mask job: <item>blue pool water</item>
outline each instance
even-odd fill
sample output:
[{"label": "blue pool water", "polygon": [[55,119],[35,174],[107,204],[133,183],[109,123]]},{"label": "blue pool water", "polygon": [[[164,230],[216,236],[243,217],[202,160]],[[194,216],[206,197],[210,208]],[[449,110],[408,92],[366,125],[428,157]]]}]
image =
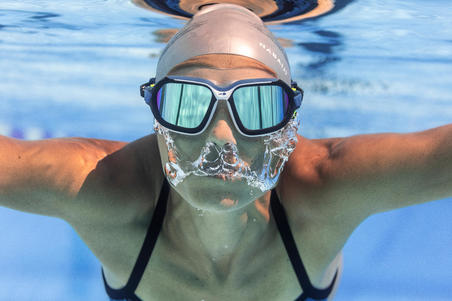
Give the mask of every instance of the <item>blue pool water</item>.
[{"label": "blue pool water", "polygon": [[[138,86],[154,74],[158,56],[165,45],[155,41],[154,30],[182,27],[183,22],[143,10],[124,0],[70,0],[66,1],[32,0],[23,1],[1,0],[0,5],[0,134],[29,139],[70,136],[79,136],[131,141],[152,132],[152,116],[139,95]],[[270,26],[277,36],[291,41],[287,49],[294,77],[305,90],[305,100],[301,110],[302,126],[299,133],[310,138],[345,136],[361,133],[416,131],[452,122],[452,2],[444,0],[426,1],[351,1],[345,8],[325,17],[296,24]],[[337,300],[452,300],[452,199],[447,199],[374,216],[365,221],[354,233],[345,247],[345,269]],[[99,263],[67,224],[57,219],[17,212],[0,207],[0,300],[26,301],[31,300],[107,300],[102,286]]]}]

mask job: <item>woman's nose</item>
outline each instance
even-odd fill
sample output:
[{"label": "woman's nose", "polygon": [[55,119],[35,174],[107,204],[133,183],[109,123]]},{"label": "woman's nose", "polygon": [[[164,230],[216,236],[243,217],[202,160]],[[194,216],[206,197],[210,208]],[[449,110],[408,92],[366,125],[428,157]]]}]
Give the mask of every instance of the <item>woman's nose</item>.
[{"label": "woman's nose", "polygon": [[232,130],[230,126],[225,120],[221,119],[216,121],[213,128],[210,133],[209,138],[210,141],[215,143],[220,146],[221,146],[227,143],[236,144],[236,141],[233,134]]},{"label": "woman's nose", "polygon": [[210,127],[209,136],[209,140],[215,143],[220,146],[221,146],[227,143],[236,144],[236,140],[234,136],[234,132],[232,128],[234,125],[232,120],[229,115],[229,111],[223,105],[219,105],[216,110],[214,118],[212,120],[212,127]]}]

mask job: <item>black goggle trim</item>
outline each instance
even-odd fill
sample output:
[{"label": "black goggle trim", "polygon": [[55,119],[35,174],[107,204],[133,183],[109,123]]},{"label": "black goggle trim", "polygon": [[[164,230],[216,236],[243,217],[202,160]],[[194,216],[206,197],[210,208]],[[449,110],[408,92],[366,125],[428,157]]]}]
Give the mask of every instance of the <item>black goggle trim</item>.
[{"label": "black goggle trim", "polygon": [[[220,87],[207,80],[199,78],[187,77],[167,76],[155,84],[155,78],[151,78],[148,82],[140,86],[140,95],[144,98],[146,103],[150,106],[152,112],[156,120],[163,126],[171,130],[184,134],[194,135],[202,133],[210,122],[213,115],[213,110],[216,109],[216,105],[219,100],[216,95],[223,96],[230,96],[226,98],[219,98],[226,100],[235,125],[240,132],[246,136],[260,136],[269,134],[275,132],[285,126],[290,120],[296,116],[296,111],[301,105],[303,99],[304,91],[299,87],[295,81],[291,81],[291,88],[283,80],[266,78],[260,79],[249,79],[237,81],[226,87]],[[254,86],[256,85],[278,85],[287,93],[289,100],[287,112],[281,122],[273,126],[264,129],[252,130],[248,129],[242,124],[233,100],[232,95],[237,88],[245,86]],[[211,91],[212,97],[208,108],[204,117],[199,126],[195,128],[187,128],[175,125],[167,122],[161,117],[157,107],[156,97],[156,93],[165,83],[185,83],[199,85],[206,87]]]}]

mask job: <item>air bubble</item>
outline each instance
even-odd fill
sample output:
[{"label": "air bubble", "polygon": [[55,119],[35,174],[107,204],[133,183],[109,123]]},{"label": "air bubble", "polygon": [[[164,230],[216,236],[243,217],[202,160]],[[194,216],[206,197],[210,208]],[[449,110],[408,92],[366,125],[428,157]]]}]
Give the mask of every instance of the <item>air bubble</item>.
[{"label": "air bubble", "polygon": [[[155,121],[154,127],[155,131],[164,137],[166,143],[168,154],[168,161],[165,165],[164,170],[168,180],[174,186],[178,186],[188,175],[205,176],[220,176],[226,179],[235,178],[240,178],[246,180],[247,184],[253,188],[257,188],[262,192],[268,191],[275,186],[282,171],[285,163],[295,148],[297,143],[297,131],[299,123],[297,119],[292,119],[285,127],[274,133],[265,136],[264,143],[265,149],[264,154],[263,165],[258,168],[251,168],[249,164],[240,157],[236,144],[227,143],[221,147],[214,143],[208,142],[201,150],[200,154],[194,162],[180,160],[177,149],[170,131]],[[256,191],[250,190],[250,197]]]}]

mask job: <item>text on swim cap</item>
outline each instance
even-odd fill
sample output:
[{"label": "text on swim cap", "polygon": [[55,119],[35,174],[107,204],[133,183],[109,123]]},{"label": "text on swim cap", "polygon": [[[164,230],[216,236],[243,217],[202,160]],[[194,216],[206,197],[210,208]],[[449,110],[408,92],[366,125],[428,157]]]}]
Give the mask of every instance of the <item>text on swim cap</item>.
[{"label": "text on swim cap", "polygon": [[280,59],[276,53],[270,48],[266,46],[266,45],[261,42],[259,42],[259,46],[260,46],[266,50],[269,54],[273,56],[273,57],[278,63],[282,69],[285,75],[289,74],[284,64]]}]

